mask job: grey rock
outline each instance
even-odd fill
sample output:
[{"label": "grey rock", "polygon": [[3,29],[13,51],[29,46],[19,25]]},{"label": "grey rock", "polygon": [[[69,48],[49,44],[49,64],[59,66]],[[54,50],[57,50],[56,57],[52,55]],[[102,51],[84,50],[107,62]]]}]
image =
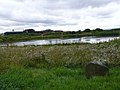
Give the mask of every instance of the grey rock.
[{"label": "grey rock", "polygon": [[87,78],[90,78],[94,76],[103,76],[108,75],[109,71],[109,68],[105,65],[106,64],[101,61],[92,61],[90,62],[86,65],[85,72]]}]

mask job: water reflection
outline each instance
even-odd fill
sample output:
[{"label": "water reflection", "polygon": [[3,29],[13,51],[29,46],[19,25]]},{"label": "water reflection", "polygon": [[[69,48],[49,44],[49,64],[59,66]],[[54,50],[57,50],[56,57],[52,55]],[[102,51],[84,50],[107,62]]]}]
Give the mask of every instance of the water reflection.
[{"label": "water reflection", "polygon": [[[63,44],[76,43],[94,43],[105,42],[106,41],[107,42],[111,40],[119,38],[120,37],[96,37],[93,36],[89,37],[84,37],[78,38],[64,39],[55,39],[41,40],[35,40],[23,42],[9,43],[9,45],[19,46],[30,45],[43,45],[56,44]],[[5,46],[6,46],[6,44],[2,45]]]}]

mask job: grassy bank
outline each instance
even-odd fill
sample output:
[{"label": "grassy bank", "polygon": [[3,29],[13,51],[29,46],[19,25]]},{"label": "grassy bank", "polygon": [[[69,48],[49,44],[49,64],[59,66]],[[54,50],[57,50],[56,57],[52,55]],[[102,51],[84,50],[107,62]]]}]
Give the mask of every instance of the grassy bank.
[{"label": "grassy bank", "polygon": [[[41,46],[34,46],[14,47],[15,46],[7,47],[0,47],[0,90],[49,90],[47,89],[54,90],[83,90],[119,90],[120,88],[119,84],[120,78],[119,74],[120,74],[120,45],[120,39],[104,43],[94,44],[81,44],[61,45]],[[84,71],[85,66],[89,61],[101,59],[107,60],[110,70],[110,74],[109,76],[101,77],[95,77],[89,80],[85,78]]]},{"label": "grassy bank", "polygon": [[78,38],[86,36],[92,36],[92,34],[91,33],[88,33],[84,34],[66,34],[62,35],[58,34],[60,35],[53,34],[47,35],[41,36],[43,35],[28,35],[30,34],[26,35],[23,34],[19,35],[20,34],[16,35],[0,35],[0,43],[6,43],[17,42],[24,41],[37,40],[50,39],[57,39],[55,38],[59,39],[57,38],[61,39],[74,38]]}]

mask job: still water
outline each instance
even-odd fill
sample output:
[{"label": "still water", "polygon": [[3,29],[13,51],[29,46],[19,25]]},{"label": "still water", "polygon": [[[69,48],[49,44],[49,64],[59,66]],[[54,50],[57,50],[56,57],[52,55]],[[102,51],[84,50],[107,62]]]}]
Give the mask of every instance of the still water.
[{"label": "still water", "polygon": [[22,42],[18,42],[14,43],[5,44],[2,46],[10,45],[17,46],[32,45],[42,45],[57,44],[62,44],[77,43],[95,43],[104,42],[108,42],[108,41],[120,38],[120,37],[100,37],[90,36],[88,37],[75,38],[65,39],[54,39],[40,40],[35,40]]}]

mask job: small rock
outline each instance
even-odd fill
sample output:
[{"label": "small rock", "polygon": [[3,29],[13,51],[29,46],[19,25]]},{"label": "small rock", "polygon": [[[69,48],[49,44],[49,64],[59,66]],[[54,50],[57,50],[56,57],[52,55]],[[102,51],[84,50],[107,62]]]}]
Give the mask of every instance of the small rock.
[{"label": "small rock", "polygon": [[101,61],[91,61],[93,62],[89,62],[86,66],[85,73],[87,78],[90,78],[94,76],[104,76],[108,74],[109,72],[109,71],[108,67],[105,65],[106,64]]}]

